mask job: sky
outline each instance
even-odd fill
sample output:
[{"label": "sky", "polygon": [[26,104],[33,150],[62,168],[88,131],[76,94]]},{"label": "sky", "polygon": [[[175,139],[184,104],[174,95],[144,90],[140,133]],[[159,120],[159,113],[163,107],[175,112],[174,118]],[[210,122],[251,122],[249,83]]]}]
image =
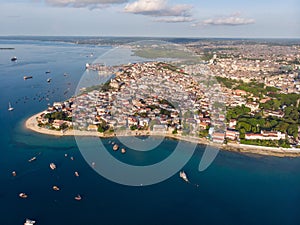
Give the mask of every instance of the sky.
[{"label": "sky", "polygon": [[206,37],[259,38],[300,38],[300,0],[203,0],[79,0],[18,0],[8,1],[0,0],[0,36],[15,35],[69,36],[139,36],[162,37]]}]

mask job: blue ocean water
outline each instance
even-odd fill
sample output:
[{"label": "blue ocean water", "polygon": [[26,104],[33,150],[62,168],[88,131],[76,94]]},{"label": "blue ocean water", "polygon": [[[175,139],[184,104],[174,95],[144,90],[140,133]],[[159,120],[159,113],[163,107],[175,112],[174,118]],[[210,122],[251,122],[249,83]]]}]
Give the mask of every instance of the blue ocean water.
[{"label": "blue ocean water", "polygon": [[[300,159],[267,157],[221,151],[211,166],[206,171],[199,173],[198,168],[205,146],[197,146],[196,152],[184,168],[192,184],[185,183],[177,174],[163,182],[151,186],[135,187],[121,185],[110,181],[96,173],[84,160],[73,137],[55,137],[33,133],[23,128],[24,119],[45,109],[48,103],[60,101],[72,96],[83,73],[86,62],[90,62],[110,49],[110,47],[83,45],[44,41],[0,40],[0,48],[12,47],[16,50],[0,50],[0,118],[1,124],[0,147],[0,205],[1,223],[7,225],[23,224],[26,218],[36,219],[37,224],[48,225],[52,224],[63,225],[103,224],[107,225],[124,224],[134,225],[147,224],[214,224],[218,225],[279,224],[300,224],[299,210],[300,200]],[[125,155],[111,153],[119,160],[136,165],[150,165],[169,156],[179,142],[167,139],[157,148],[149,153],[142,153],[128,149]],[[110,140],[119,143],[117,139],[103,139],[104,145],[111,149]],[[18,197],[19,192],[26,192],[29,197],[23,200]],[[53,171],[48,167],[50,162],[55,162],[58,168]],[[83,201],[75,201],[74,197],[80,192]],[[54,184],[62,189],[57,193],[52,190]],[[32,75],[33,79],[23,81],[24,75]],[[8,113],[8,102],[16,109]],[[16,63],[9,61],[14,56],[19,57]],[[37,160],[29,163],[28,160],[37,155]],[[79,171],[80,177],[74,177],[74,171]],[[18,173],[15,178],[11,174],[14,169]],[[45,81],[51,77],[51,84]],[[51,74],[45,74],[49,69]],[[69,159],[72,155],[74,160]]]}]

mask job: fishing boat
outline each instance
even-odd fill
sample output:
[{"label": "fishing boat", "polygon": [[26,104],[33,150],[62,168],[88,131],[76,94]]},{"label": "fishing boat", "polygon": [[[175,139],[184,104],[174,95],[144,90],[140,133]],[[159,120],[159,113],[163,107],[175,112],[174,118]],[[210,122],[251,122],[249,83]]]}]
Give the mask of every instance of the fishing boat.
[{"label": "fishing boat", "polygon": [[32,162],[32,161],[36,160],[36,157],[34,157],[30,159],[29,158],[28,162]]},{"label": "fishing boat", "polygon": [[119,147],[116,143],[113,147],[113,150],[116,151],[120,148]]},{"label": "fishing boat", "polygon": [[125,154],[126,153],[126,149],[124,148],[122,148],[121,151],[122,154]]},{"label": "fishing boat", "polygon": [[75,173],[74,173],[76,177],[79,177],[79,174],[76,170]]},{"label": "fishing boat", "polygon": [[52,72],[51,71],[49,70],[44,73],[48,74]]},{"label": "fishing boat", "polygon": [[180,175],[179,173],[180,177],[181,178],[186,182],[190,182],[189,181],[185,172],[184,171],[180,171]]},{"label": "fishing boat", "polygon": [[53,186],[52,189],[56,191],[59,191],[61,189],[57,186]]},{"label": "fishing boat", "polygon": [[82,199],[80,195],[78,193],[77,197],[76,195],[74,199],[78,201],[80,201]]},{"label": "fishing boat", "polygon": [[27,218],[24,224],[25,225],[32,225],[36,223],[36,221],[28,219]]},{"label": "fishing boat", "polygon": [[17,175],[16,171],[13,171],[12,173],[12,177],[13,175],[14,177]]},{"label": "fishing boat", "polygon": [[17,59],[17,57],[15,56],[11,58],[11,61],[16,61]]},{"label": "fishing boat", "polygon": [[50,167],[53,171],[54,170],[56,169],[56,165],[54,163],[50,163]]},{"label": "fishing boat", "polygon": [[47,81],[49,84],[51,82],[51,78],[48,78]]},{"label": "fishing boat", "polygon": [[8,111],[13,111],[14,109],[11,105],[11,103],[9,101],[8,107]]},{"label": "fishing boat", "polygon": [[34,78],[31,76],[24,76],[23,79],[25,80]]},{"label": "fishing boat", "polygon": [[21,198],[27,198],[28,196],[24,193],[20,193],[19,196]]}]

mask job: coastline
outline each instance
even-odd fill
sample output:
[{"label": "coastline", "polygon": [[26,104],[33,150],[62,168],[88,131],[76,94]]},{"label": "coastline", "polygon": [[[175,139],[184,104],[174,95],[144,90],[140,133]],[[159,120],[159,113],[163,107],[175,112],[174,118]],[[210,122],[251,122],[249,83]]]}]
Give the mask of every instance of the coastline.
[{"label": "coastline", "polygon": [[[117,136],[164,136],[168,138],[190,142],[205,145],[207,145],[218,148],[222,150],[241,153],[247,153],[265,156],[286,157],[300,157],[300,149],[288,149],[272,147],[256,146],[252,145],[238,144],[233,143],[223,144],[219,144],[211,142],[203,138],[199,138],[176,135],[169,133],[165,133],[161,134],[155,133],[155,134],[150,131],[135,131],[131,132],[123,133]],[[24,125],[26,129],[42,134],[56,136],[89,136],[103,138],[107,138],[114,137],[115,134],[108,135],[94,131],[79,131],[69,130],[61,131],[51,130],[44,128],[38,126],[36,119],[42,112],[39,112],[26,120]]]}]

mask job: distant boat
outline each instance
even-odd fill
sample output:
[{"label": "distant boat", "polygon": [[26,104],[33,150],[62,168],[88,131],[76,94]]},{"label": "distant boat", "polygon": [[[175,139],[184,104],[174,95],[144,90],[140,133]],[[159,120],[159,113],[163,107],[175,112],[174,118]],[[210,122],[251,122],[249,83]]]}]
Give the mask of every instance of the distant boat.
[{"label": "distant boat", "polygon": [[14,109],[11,105],[11,103],[9,101],[8,107],[8,111],[13,111]]},{"label": "distant boat", "polygon": [[23,79],[25,80],[34,78],[31,76],[24,76]]},{"label": "distant boat", "polygon": [[120,148],[119,147],[116,143],[113,147],[113,150],[116,151]]},{"label": "distant boat", "polygon": [[56,169],[56,165],[54,163],[50,163],[50,167],[53,171],[54,170]]},{"label": "distant boat", "polygon": [[58,191],[61,189],[57,186],[53,186],[53,188],[52,186],[53,190]]},{"label": "distant boat", "polygon": [[17,175],[16,171],[13,171],[12,174],[14,177]]},{"label": "distant boat", "polygon": [[75,173],[74,173],[76,177],[79,177],[79,174],[76,170]]},{"label": "distant boat", "polygon": [[75,196],[75,200],[80,201],[82,199],[80,195],[78,194],[79,195]]},{"label": "distant boat", "polygon": [[36,221],[28,219],[27,218],[24,224],[25,225],[32,225],[36,223]]},{"label": "distant boat", "polygon": [[36,160],[36,157],[34,157],[30,159],[29,158],[28,162],[32,162],[32,161]]},{"label": "distant boat", "polygon": [[51,71],[49,70],[44,73],[48,74],[52,72]]},{"label": "distant boat", "polygon": [[11,61],[16,61],[17,59],[17,57],[15,56],[11,58]]},{"label": "distant boat", "polygon": [[49,84],[51,82],[51,78],[48,78],[47,81]]},{"label": "distant boat", "polygon": [[184,181],[189,182],[189,181],[185,172],[184,171],[180,171],[180,175],[179,173],[180,177],[180,179],[181,177]]},{"label": "distant boat", "polygon": [[19,196],[21,198],[27,198],[28,196],[24,193],[20,193]]}]

